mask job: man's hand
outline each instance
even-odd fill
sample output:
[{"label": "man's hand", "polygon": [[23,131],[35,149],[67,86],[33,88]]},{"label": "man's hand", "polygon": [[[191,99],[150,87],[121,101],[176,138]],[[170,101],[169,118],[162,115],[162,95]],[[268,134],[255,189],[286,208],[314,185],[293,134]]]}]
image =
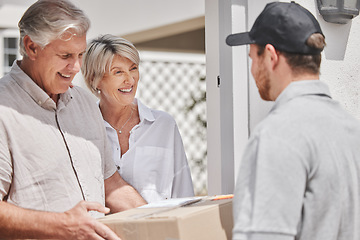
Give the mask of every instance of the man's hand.
[{"label": "man's hand", "polygon": [[71,239],[94,239],[98,240],[102,239],[113,240],[120,240],[120,238],[105,225],[99,222],[91,216],[87,211],[96,211],[104,213],[109,212],[109,209],[104,207],[99,203],[81,201],[74,207],[66,212],[61,213],[57,212],[47,212],[25,209],[6,202],[0,201],[0,237],[6,239],[30,239],[62,239],[66,240]]},{"label": "man's hand", "polygon": [[64,234],[63,239],[95,239],[120,240],[120,238],[109,228],[105,225],[99,222],[95,219],[91,217],[88,211],[97,211],[103,213],[107,213],[111,210],[103,206],[99,203],[93,202],[80,201],[75,207],[64,213],[64,227],[62,230]]}]

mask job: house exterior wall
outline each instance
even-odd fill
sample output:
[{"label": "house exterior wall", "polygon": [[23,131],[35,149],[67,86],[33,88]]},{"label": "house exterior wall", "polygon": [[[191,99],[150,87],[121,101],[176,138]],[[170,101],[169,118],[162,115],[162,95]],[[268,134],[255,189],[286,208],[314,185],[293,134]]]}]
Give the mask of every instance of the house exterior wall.
[{"label": "house exterior wall", "polygon": [[1,1],[0,2],[0,28],[3,29],[17,29],[17,25],[24,12],[35,0],[22,0],[24,1],[16,0],[3,0]]},{"label": "house exterior wall", "polygon": [[181,0],[183,1],[170,0],[166,1],[162,0],[138,0],[140,1],[112,0],[92,1],[86,0],[71,0],[88,15],[91,20],[92,25],[87,37],[92,38],[100,34],[108,33],[121,36],[127,34],[139,32],[165,25],[183,21],[201,16],[204,16],[204,0]]}]

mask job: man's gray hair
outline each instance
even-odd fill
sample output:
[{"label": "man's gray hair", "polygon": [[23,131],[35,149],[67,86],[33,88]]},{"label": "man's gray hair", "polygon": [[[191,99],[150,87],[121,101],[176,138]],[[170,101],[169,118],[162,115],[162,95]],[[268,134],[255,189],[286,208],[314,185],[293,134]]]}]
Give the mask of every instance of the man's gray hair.
[{"label": "man's gray hair", "polygon": [[20,48],[20,54],[23,56],[27,56],[23,41],[24,38],[27,34],[31,39],[31,40],[43,48],[52,41],[57,39],[70,40],[73,36],[75,34],[79,36],[86,34],[90,26],[90,21],[83,11],[78,8],[69,1],[67,0],[39,0],[29,7],[24,14],[18,24],[20,32],[20,40],[19,44]]},{"label": "man's gray hair", "polygon": [[108,34],[98,37],[92,40],[88,46],[83,58],[83,64],[81,69],[87,86],[91,91],[94,95],[99,96],[97,89],[99,83],[102,79],[105,74],[110,72],[111,65],[114,57],[116,55],[127,58],[138,66],[140,62],[140,59],[138,51],[133,44],[126,39]]}]

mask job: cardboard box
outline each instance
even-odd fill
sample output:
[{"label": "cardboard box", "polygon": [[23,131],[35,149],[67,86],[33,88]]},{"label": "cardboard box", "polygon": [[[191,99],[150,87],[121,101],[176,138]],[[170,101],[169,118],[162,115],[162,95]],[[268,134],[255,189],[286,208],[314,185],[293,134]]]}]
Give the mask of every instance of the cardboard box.
[{"label": "cardboard box", "polygon": [[150,204],[144,207],[132,209],[122,212],[105,216],[98,220],[108,226],[123,240],[216,240],[231,240],[232,236],[233,219],[232,214],[232,197],[214,196],[216,197],[205,197],[189,199],[186,202],[179,199],[181,203],[174,206],[167,205],[166,201],[161,201],[165,204],[158,203],[156,207]]}]

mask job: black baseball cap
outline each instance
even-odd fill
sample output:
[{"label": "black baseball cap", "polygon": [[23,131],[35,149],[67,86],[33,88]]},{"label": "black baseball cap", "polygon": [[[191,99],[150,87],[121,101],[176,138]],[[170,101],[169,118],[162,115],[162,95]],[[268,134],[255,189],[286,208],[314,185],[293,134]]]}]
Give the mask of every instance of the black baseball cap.
[{"label": "black baseball cap", "polygon": [[306,43],[307,39],[314,33],[320,33],[323,35],[322,31],[318,22],[315,18],[307,9],[292,1],[291,3],[281,2],[276,2],[268,3],[257,18],[250,32],[238,33],[229,35],[226,39],[226,43],[231,46],[234,46],[248,44],[257,44],[262,45],[271,44],[278,50],[290,53],[305,54],[315,55],[320,53],[322,50],[310,47]]}]

